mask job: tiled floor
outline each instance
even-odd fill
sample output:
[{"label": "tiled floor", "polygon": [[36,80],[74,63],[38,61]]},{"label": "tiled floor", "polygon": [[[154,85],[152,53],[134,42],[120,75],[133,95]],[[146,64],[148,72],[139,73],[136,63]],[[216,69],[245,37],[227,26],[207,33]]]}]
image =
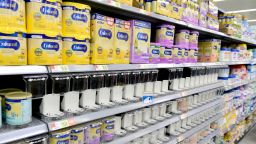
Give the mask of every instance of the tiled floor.
[{"label": "tiled floor", "polygon": [[256,144],[256,124],[245,136],[240,142],[239,144]]}]

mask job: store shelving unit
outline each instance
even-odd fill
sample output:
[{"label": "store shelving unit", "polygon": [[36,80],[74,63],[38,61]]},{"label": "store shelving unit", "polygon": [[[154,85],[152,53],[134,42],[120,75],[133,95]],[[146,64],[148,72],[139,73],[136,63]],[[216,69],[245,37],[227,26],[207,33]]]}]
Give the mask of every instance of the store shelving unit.
[{"label": "store shelving unit", "polygon": [[249,45],[256,45],[256,41],[254,41],[243,39],[238,38],[231,36],[229,36],[221,32],[216,31],[186,23],[186,22],[181,21],[171,18],[164,16],[151,12],[146,11],[141,9],[129,6],[116,2],[109,0],[88,0],[88,3],[91,3],[91,6],[94,7],[102,9],[116,13],[121,14],[120,11],[123,12],[123,15],[129,15],[136,18],[143,19],[149,21],[162,21],[171,23],[177,25],[196,30],[202,33],[203,33],[216,37],[220,38],[223,40],[225,40],[235,42],[241,42],[246,43]]},{"label": "store shelving unit", "polygon": [[0,130],[0,143],[7,143],[15,141],[21,139],[26,138],[37,135],[43,134],[48,132],[48,130],[47,125],[43,122],[35,118],[33,118],[31,123],[22,127],[17,127],[3,126],[6,128]]},{"label": "store shelving unit", "polygon": [[[180,98],[201,92],[225,86],[220,81],[216,83],[179,91],[167,93],[154,98],[153,103],[148,103],[138,102],[114,107],[94,112],[90,112],[56,121],[46,122],[46,123],[33,117],[33,121],[27,126],[20,128],[7,128],[0,130],[0,143],[6,143],[33,136],[46,133],[57,130],[76,125],[118,114],[161,103]],[[133,70],[154,69],[166,68],[181,67],[215,66],[239,65],[242,64],[256,64],[256,60],[252,61],[226,62],[202,63],[167,64],[122,64],[100,65],[64,65],[42,66],[0,66],[0,76],[9,75],[45,74],[62,73],[94,72],[115,71]],[[88,0],[84,3],[90,3],[93,8],[104,10],[115,13],[152,22],[164,22],[174,24],[181,27],[196,30],[203,34],[207,35],[227,41],[237,43],[245,43],[251,46],[256,46],[256,41],[247,40],[238,38],[224,34],[224,33],[197,26],[181,21],[133,7],[125,5],[109,0]],[[170,118],[150,126],[114,140],[107,144],[116,144],[125,143],[173,123],[203,111],[209,108],[221,106],[223,100],[219,99],[214,101],[213,101],[180,115],[176,115]],[[168,144],[174,144],[180,142],[195,133],[201,130],[211,123],[219,119],[223,115],[219,114],[177,137],[172,137]],[[226,91],[240,86],[255,82],[256,80],[247,80],[224,87]],[[210,139],[220,133],[220,130],[216,130],[199,142],[199,144],[203,144]],[[249,114],[243,118],[249,117]]]},{"label": "store shelving unit", "polygon": [[[117,144],[126,143],[142,136],[157,130],[171,124],[183,119],[184,119],[195,114],[203,111],[213,107],[218,107],[220,102],[220,100],[215,100],[214,102],[210,102],[204,105],[189,111],[183,114],[174,116],[170,118],[158,123],[148,127],[144,129],[142,129],[138,131],[127,135],[128,136],[121,137],[110,142],[107,144]],[[220,114],[219,114],[208,120],[202,124],[194,128],[187,132],[176,138],[178,142],[181,138],[181,137],[184,138],[189,137],[191,133],[193,134],[212,122],[220,118]]]}]

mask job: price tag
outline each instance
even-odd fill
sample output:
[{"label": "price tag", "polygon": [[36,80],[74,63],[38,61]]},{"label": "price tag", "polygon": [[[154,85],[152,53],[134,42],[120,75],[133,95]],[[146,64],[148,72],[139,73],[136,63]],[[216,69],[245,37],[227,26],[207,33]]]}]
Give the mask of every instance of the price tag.
[{"label": "price tag", "polygon": [[76,122],[74,118],[72,118],[68,120],[68,122],[69,126],[76,125]]},{"label": "price tag", "polygon": [[184,119],[188,117],[187,113],[183,114],[179,117],[182,119]]},{"label": "price tag", "polygon": [[154,98],[153,96],[143,96],[142,98],[142,102],[146,104],[152,103]]},{"label": "price tag", "polygon": [[112,0],[110,0],[109,4],[110,2],[110,5],[117,7],[119,7],[120,9],[121,5],[119,2],[115,2]]},{"label": "price tag", "polygon": [[57,122],[56,126],[57,124],[57,128],[64,128],[69,126],[68,120],[63,120],[59,122]]},{"label": "price tag", "polygon": [[108,66],[106,65],[95,65],[95,69],[98,70],[102,71],[103,70],[108,70]]},{"label": "price tag", "polygon": [[184,141],[184,136],[182,135],[178,137],[178,140],[180,143],[183,139]]}]

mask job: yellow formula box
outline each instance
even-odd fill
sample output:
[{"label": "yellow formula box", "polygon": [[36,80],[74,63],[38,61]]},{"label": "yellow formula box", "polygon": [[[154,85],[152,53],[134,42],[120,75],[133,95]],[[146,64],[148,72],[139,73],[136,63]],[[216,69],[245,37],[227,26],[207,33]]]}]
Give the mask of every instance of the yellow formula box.
[{"label": "yellow formula box", "polygon": [[62,33],[62,13],[61,0],[39,0],[37,1],[33,0],[30,0],[26,1],[26,8],[27,28],[27,32],[30,34],[44,34],[48,36],[54,36],[61,35]]},{"label": "yellow formula box", "polygon": [[62,64],[62,41],[60,37],[48,37],[44,35],[40,35],[38,34],[36,35],[29,35],[27,36],[28,44],[28,64],[35,65],[53,65]]},{"label": "yellow formula box", "polygon": [[170,3],[165,1],[159,0],[157,0],[156,3],[156,9],[155,13],[157,13],[161,15],[168,16],[169,16],[170,10]]},{"label": "yellow formula box", "polygon": [[122,4],[125,4],[131,6],[133,5],[133,0],[114,0]]},{"label": "yellow formula box", "polygon": [[130,52],[131,34],[131,26],[129,21],[119,20],[121,19],[115,19],[115,32],[114,37],[115,35],[114,42],[114,53],[115,57],[114,59],[115,63],[120,64],[129,64]]},{"label": "yellow formula box", "polygon": [[199,56],[200,54],[199,60],[205,62],[214,62],[218,61],[220,46],[221,48],[221,40],[217,39],[211,39],[207,40],[204,41],[200,42],[199,43]]},{"label": "yellow formula box", "polygon": [[0,33],[0,57],[1,57],[0,61],[0,65],[26,65],[27,63],[27,46],[26,35],[23,33],[6,34]]},{"label": "yellow formula box", "polygon": [[89,40],[79,40],[72,38],[63,38],[63,53],[62,51],[63,64],[89,64],[90,62],[90,45]]},{"label": "yellow formula box", "polygon": [[114,63],[114,54],[113,50],[114,46],[114,19],[106,16],[96,13],[92,15],[91,24],[91,63],[94,64],[109,64]]},{"label": "yellow formula box", "polygon": [[64,37],[73,37],[80,40],[87,39],[91,38],[90,37],[90,10],[91,10],[90,6],[83,4],[71,2],[63,2],[62,9],[63,16],[62,27],[62,32]]},{"label": "yellow formula box", "polygon": [[26,19],[25,10],[25,1],[23,0],[2,0],[4,1],[0,1],[0,19],[1,17],[0,24],[0,32],[9,34],[17,32],[26,32],[26,28],[25,17]]}]

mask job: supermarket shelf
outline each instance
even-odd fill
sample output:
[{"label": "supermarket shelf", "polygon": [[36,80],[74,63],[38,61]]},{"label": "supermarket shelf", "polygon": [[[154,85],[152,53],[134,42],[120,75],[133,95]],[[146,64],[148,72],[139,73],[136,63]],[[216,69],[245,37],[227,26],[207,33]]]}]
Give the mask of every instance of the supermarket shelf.
[{"label": "supermarket shelf", "polygon": [[173,24],[181,25],[181,26],[193,29],[207,34],[213,36],[222,38],[230,41],[248,43],[246,44],[252,45],[256,45],[256,41],[254,41],[243,39],[238,38],[230,36],[227,35],[221,32],[216,31],[201,27],[190,24],[187,23],[182,21],[171,18],[161,15],[150,12],[137,8],[129,6],[116,2],[109,0],[88,0],[87,4],[88,3],[91,3],[91,6],[107,10],[107,11],[111,11],[115,13],[120,14],[120,11],[122,11],[126,16],[129,15],[133,17],[134,18],[139,18],[143,20],[149,21],[153,21],[157,22],[162,21],[169,22]]},{"label": "supermarket shelf", "polygon": [[[173,123],[190,116],[193,114],[198,113],[209,108],[213,108],[211,107],[216,106],[214,107],[220,106],[216,104],[216,103],[213,105],[214,102],[213,102],[194,109],[188,112],[181,115],[178,115],[174,116],[171,118],[150,126],[144,129],[142,129],[136,132],[130,134],[124,137],[121,137],[112,141],[106,144],[117,144],[126,143],[142,136],[150,133]],[[219,113],[218,115],[214,117],[212,118],[208,121],[206,122],[210,123],[213,121],[210,121],[214,118],[214,120],[218,118],[219,118]],[[217,102],[216,100],[215,102]],[[184,116],[186,117],[183,117]]]},{"label": "supermarket shelf", "polygon": [[237,87],[245,85],[256,81],[256,79],[252,79],[254,80],[244,80],[237,83],[233,83],[235,84],[225,86],[225,90],[227,91]]},{"label": "supermarket shelf", "polygon": [[198,144],[205,144],[211,139],[220,133],[220,130],[219,129],[215,130],[215,131],[211,133],[203,139],[198,142]]},{"label": "supermarket shelf", "polygon": [[221,114],[219,114],[211,118],[205,122],[194,128],[186,132],[178,137],[177,138],[178,142],[180,142],[187,138],[191,136],[205,127],[211,123],[217,120],[221,117]]},{"label": "supermarket shelf", "polygon": [[6,143],[12,142],[18,140],[42,134],[47,133],[48,131],[47,125],[41,121],[35,118],[33,118],[32,122],[27,125],[26,127],[22,128],[10,128],[5,125],[3,127],[5,128],[0,130],[0,142],[1,144]]},{"label": "supermarket shelf", "polygon": [[114,71],[133,70],[154,69],[164,68],[185,67],[209,66],[225,66],[229,65],[250,64],[256,64],[256,61],[248,61],[244,62],[222,62],[204,63],[198,62],[200,63],[193,63],[173,64],[120,64],[100,65],[63,65],[43,66],[0,66],[0,75],[12,75],[33,74],[37,74],[56,73],[63,73],[82,72],[86,72],[107,71]]},{"label": "supermarket shelf", "polygon": [[[157,104],[186,96],[196,93],[205,91],[223,86],[222,82],[218,82],[216,83],[199,87],[189,89],[178,92],[174,92],[166,94],[165,95],[154,98],[152,103],[145,103],[141,102],[133,103],[126,105],[118,106],[111,108],[85,114],[79,116],[75,116],[71,118],[68,118],[56,121],[48,122],[47,121],[48,125],[50,131],[52,131],[75,125],[76,125],[87,122],[106,117],[121,113],[130,111],[148,106]],[[218,102],[213,102],[214,105],[210,105],[213,106],[217,104],[221,102],[219,98]]]},{"label": "supermarket shelf", "polygon": [[0,75],[16,75],[31,74],[43,74],[48,73],[48,71],[46,67],[47,66],[0,66]]}]

